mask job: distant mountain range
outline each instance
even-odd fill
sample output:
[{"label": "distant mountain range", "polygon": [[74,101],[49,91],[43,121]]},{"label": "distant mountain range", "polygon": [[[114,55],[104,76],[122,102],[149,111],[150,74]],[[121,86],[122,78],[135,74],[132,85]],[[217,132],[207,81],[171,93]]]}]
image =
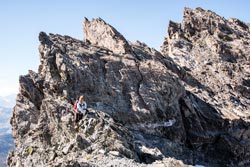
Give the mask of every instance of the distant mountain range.
[{"label": "distant mountain range", "polygon": [[12,108],[0,107],[0,135],[6,134],[10,134],[11,132],[11,126],[9,122],[12,112]]},{"label": "distant mountain range", "polygon": [[0,98],[0,167],[5,167],[6,165],[6,158],[8,154],[8,150],[9,151],[14,149],[14,145],[13,138],[11,132],[10,118],[12,113],[12,109],[13,109],[15,103],[15,99],[16,95],[15,94],[7,96],[1,97]]},{"label": "distant mountain range", "polygon": [[13,139],[12,134],[2,134],[4,135],[0,135],[0,167],[5,167],[6,165],[6,160],[8,153],[8,151],[13,150],[14,150],[14,146],[13,142],[14,143]]},{"label": "distant mountain range", "polygon": [[11,132],[11,126],[9,122],[12,112],[12,110],[15,104],[15,100],[16,94],[10,94],[12,95],[4,96],[0,96],[0,135],[6,134],[10,134]]}]

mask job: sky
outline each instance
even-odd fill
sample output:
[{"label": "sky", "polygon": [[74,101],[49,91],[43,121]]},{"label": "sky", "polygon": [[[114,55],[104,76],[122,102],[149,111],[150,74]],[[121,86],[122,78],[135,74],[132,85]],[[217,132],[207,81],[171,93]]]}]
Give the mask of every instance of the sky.
[{"label": "sky", "polygon": [[182,22],[183,11],[184,7],[194,8],[199,7],[211,10],[228,19],[232,17],[237,18],[245,22],[250,23],[250,0],[70,0],[44,0],[40,1],[30,0],[1,0],[0,5],[0,60],[0,96],[4,96],[10,94],[18,92],[18,82],[19,76],[27,74],[29,70],[37,71],[39,63],[39,55],[38,48],[39,44],[38,37],[39,32],[43,31],[47,33],[51,33],[64,35],[68,35],[80,40],[84,39],[82,25],[85,16],[90,19],[100,17],[113,26],[129,41],[134,42],[137,40],[144,42],[151,47],[159,50],[167,31],[167,27],[170,19],[177,22]]}]

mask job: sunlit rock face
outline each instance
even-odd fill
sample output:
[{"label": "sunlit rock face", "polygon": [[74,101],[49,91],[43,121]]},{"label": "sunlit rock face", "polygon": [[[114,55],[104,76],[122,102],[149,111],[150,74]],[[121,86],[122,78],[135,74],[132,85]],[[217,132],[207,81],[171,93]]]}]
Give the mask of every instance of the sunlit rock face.
[{"label": "sunlit rock face", "polygon": [[[214,166],[228,165],[245,166],[249,163],[249,105],[249,55],[247,43],[249,38],[249,27],[237,19],[226,20],[212,12],[198,9],[184,9],[184,18],[182,24],[170,22],[167,35],[160,52],[139,41],[132,43],[127,41],[116,29],[99,18],[90,21],[86,18],[83,27],[85,37],[84,42],[70,37],[53,34],[39,33],[39,39],[40,65],[37,73],[31,71],[26,75],[20,77],[20,91],[17,97],[11,121],[16,150],[10,153],[7,162],[9,166],[105,166],[116,165],[121,166],[174,165],[185,166],[199,164]],[[73,102],[79,95],[84,95],[87,103],[89,112],[85,115],[76,129],[73,118]]]},{"label": "sunlit rock face", "polygon": [[[204,10],[200,8],[193,9],[185,8],[184,15],[182,23],[176,23],[171,21],[169,24],[168,33],[161,48],[161,52],[167,57],[169,57],[185,71],[185,75],[180,77],[184,84],[185,89],[191,94],[191,97],[197,97],[208,105],[213,108],[214,114],[210,112],[206,112],[207,108],[202,107],[192,102],[190,105],[194,106],[196,115],[187,115],[186,117],[193,117],[193,121],[188,121],[189,129],[199,122],[202,130],[189,133],[199,142],[191,142],[192,147],[197,144],[203,151],[205,143],[216,146],[215,149],[218,154],[211,152],[215,156],[219,157],[227,162],[231,161],[240,162],[238,166],[249,166],[249,133],[250,103],[250,49],[249,45],[250,39],[249,26],[240,20],[233,18],[228,20],[218,15],[211,11]],[[203,142],[205,133],[209,142]],[[217,127],[211,131],[210,127]],[[204,148],[206,150],[211,146],[208,146]],[[226,157],[231,157],[230,159],[226,160]],[[215,119],[211,114],[217,117]]]}]

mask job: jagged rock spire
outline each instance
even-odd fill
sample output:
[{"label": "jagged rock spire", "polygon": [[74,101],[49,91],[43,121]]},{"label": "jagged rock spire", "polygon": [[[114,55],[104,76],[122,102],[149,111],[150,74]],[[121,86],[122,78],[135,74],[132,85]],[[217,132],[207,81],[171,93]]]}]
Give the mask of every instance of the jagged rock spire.
[{"label": "jagged rock spire", "polygon": [[89,21],[86,17],[83,26],[83,28],[85,40],[90,42],[92,44],[107,48],[112,51],[116,54],[123,54],[130,51],[131,49],[126,39],[113,27],[100,18],[94,19],[91,21]]},{"label": "jagged rock spire", "polygon": [[[199,8],[195,9],[185,8],[183,23],[170,22],[167,36],[164,41],[162,54],[139,41],[129,45],[125,38],[111,26],[99,18],[91,21],[85,19],[84,30],[86,42],[69,37],[41,32],[39,36],[40,44],[39,48],[41,64],[37,73],[30,71],[28,75],[20,77],[20,92],[17,97],[11,121],[13,135],[16,147],[15,151],[9,153],[9,157],[7,162],[9,166],[135,166],[144,167],[146,162],[151,166],[188,166],[195,163],[207,166],[250,166],[250,125],[249,121],[250,115],[250,67],[249,28],[242,22],[236,19],[227,20],[210,11]],[[73,122],[73,107],[72,103],[78,95],[83,95],[88,104],[89,113],[84,116],[77,126]],[[172,156],[171,160],[165,157]],[[182,160],[181,164],[176,158]]]},{"label": "jagged rock spire", "polygon": [[[186,73],[182,80],[184,81],[186,90],[193,93],[195,96],[199,97],[205,101],[217,111],[219,116],[225,120],[230,120],[231,126],[235,127],[227,132],[233,136],[220,136],[217,145],[224,144],[224,152],[230,153],[233,158],[243,166],[249,166],[249,156],[250,150],[244,146],[233,142],[238,140],[242,143],[250,144],[248,139],[250,132],[242,134],[239,125],[241,121],[247,124],[249,132],[250,104],[250,64],[250,50],[249,46],[250,40],[250,31],[248,26],[244,22],[237,19],[227,19],[209,10],[205,10],[201,8],[190,9],[185,7],[182,23],[178,23],[170,22],[167,35],[161,48],[161,52],[167,57],[172,59],[179,65],[180,69],[185,69]],[[222,158],[227,157],[219,155]],[[240,156],[237,152],[241,152]],[[203,121],[202,126],[205,126]]]}]

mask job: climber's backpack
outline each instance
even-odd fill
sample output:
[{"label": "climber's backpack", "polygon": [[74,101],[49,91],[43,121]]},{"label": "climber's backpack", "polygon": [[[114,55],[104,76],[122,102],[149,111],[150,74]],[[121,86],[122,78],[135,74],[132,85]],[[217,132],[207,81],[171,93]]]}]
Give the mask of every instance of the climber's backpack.
[{"label": "climber's backpack", "polygon": [[74,104],[74,107],[73,107],[76,112],[78,100],[76,100]]}]

